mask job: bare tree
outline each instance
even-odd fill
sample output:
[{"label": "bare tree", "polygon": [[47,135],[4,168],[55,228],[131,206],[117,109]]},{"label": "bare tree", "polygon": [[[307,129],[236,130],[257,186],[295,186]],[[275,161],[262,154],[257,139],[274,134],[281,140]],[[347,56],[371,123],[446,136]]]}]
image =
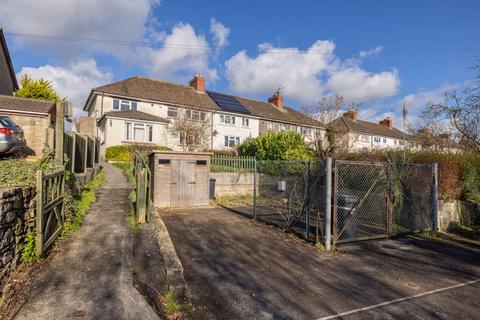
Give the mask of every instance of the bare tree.
[{"label": "bare tree", "polygon": [[476,82],[473,86],[466,87],[460,92],[453,90],[446,92],[443,103],[433,103],[429,104],[423,114],[424,117],[436,117],[448,119],[453,127],[457,130],[460,136],[460,143],[470,150],[480,152],[480,63],[473,68],[477,71]]},{"label": "bare tree", "polygon": [[320,158],[322,158],[334,152],[337,144],[335,131],[331,124],[332,121],[339,117],[343,105],[344,107],[344,101],[343,97],[336,95],[329,95],[324,97],[315,105],[304,108],[304,113],[325,125],[325,132],[320,130],[313,130],[313,144]]},{"label": "bare tree", "polygon": [[184,114],[173,122],[172,126],[170,130],[173,135],[179,136],[180,140],[180,144],[184,151],[194,151],[200,149],[208,149],[208,142],[210,134],[210,128],[207,121],[189,119],[186,114]]}]

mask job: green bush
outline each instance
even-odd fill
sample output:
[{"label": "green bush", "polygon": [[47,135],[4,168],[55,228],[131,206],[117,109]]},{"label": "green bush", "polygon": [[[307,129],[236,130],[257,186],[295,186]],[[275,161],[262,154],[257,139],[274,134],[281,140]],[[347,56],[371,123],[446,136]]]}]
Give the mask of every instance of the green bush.
[{"label": "green bush", "polygon": [[36,237],[34,232],[28,232],[25,237],[24,241],[22,245],[21,254],[21,261],[24,263],[28,263],[36,259],[37,258],[36,249]]},{"label": "green bush", "polygon": [[240,156],[247,156],[256,157],[257,160],[309,160],[315,158],[315,152],[307,147],[302,136],[298,133],[294,132],[269,132],[271,133],[247,140],[237,148]]},{"label": "green bush", "polygon": [[120,145],[116,146],[113,146],[106,148],[106,161],[133,161],[134,156],[134,152],[137,151],[146,152],[154,150],[159,150],[168,151],[172,149],[164,146],[159,146],[137,145]]}]

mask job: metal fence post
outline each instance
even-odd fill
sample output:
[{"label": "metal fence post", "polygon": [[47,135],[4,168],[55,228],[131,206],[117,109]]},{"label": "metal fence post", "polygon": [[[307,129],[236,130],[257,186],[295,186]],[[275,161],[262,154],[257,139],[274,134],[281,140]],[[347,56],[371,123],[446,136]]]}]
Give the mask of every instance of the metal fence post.
[{"label": "metal fence post", "polygon": [[434,163],[432,166],[433,179],[432,184],[432,231],[434,232],[438,232],[438,164]]},{"label": "metal fence post", "polygon": [[253,186],[253,216],[255,220],[256,218],[256,202],[257,176],[257,161],[255,158],[254,163],[254,169]]},{"label": "metal fence post", "polygon": [[325,240],[324,246],[326,251],[331,251],[331,208],[332,186],[332,158],[328,157],[326,160],[326,168],[325,191],[325,217],[326,215],[325,222]]},{"label": "metal fence post", "polygon": [[309,239],[310,233],[310,159],[306,164],[307,166],[306,171],[306,193],[307,191],[306,197],[307,201],[306,203],[307,205],[305,217],[305,227],[306,227],[305,231],[306,235],[306,239]]}]

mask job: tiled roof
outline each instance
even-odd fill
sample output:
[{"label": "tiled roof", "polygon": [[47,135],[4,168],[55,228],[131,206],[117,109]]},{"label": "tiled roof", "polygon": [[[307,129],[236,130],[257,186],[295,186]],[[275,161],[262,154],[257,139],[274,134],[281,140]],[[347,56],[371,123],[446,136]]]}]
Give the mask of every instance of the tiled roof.
[{"label": "tiled roof", "polygon": [[106,117],[114,117],[128,119],[136,120],[140,120],[156,122],[162,122],[166,123],[170,122],[169,120],[164,118],[153,115],[139,111],[135,110],[126,110],[124,111],[111,111],[104,114],[98,121],[100,122]]},{"label": "tiled roof", "polygon": [[271,120],[274,120],[282,122],[288,122],[293,123],[324,127],[321,123],[306,115],[289,107],[284,106],[282,110],[279,109],[272,104],[271,103],[254,100],[249,99],[237,96],[236,98],[244,105],[249,109],[252,115]]},{"label": "tiled roof", "polygon": [[[179,85],[159,80],[141,77],[136,76],[125,80],[92,89],[93,91],[106,93],[114,95],[126,96],[134,98],[165,102],[171,104],[215,111],[221,111],[221,109],[210,97],[207,93],[201,93],[188,86]],[[276,121],[315,126],[323,126],[319,122],[289,107],[284,107],[282,111],[270,103],[239,97],[235,97],[249,109],[252,115]]]},{"label": "tiled roof", "polygon": [[360,120],[353,121],[350,117],[342,116],[331,122],[334,127],[338,129],[345,127],[350,131],[360,133],[364,133],[381,136],[389,137],[399,139],[403,139],[405,134],[401,131],[393,127],[389,129],[387,126],[376,123],[369,122]]},{"label": "tiled roof", "polygon": [[138,76],[92,89],[95,91],[107,93],[114,95],[124,95],[130,97],[141,99],[145,99],[164,102],[168,103],[196,108],[215,110],[219,110],[220,109],[212,99],[205,93],[199,93],[192,88],[159,80],[146,78]]},{"label": "tiled roof", "polygon": [[53,101],[42,100],[25,98],[16,97],[12,96],[0,95],[0,112],[3,111],[24,112],[31,113],[46,114],[50,113],[55,106],[55,102]]}]

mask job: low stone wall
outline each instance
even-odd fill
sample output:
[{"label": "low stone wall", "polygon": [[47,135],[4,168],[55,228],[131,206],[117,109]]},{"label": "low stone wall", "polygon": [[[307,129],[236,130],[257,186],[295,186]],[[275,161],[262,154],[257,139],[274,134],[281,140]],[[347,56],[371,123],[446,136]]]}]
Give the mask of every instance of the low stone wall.
[{"label": "low stone wall", "polygon": [[478,208],[473,204],[469,203],[459,200],[439,200],[439,215],[438,220],[439,230],[443,231],[447,231],[450,226],[459,224],[469,226],[478,223],[479,218],[478,215]]},{"label": "low stone wall", "polygon": [[12,188],[10,189],[1,189],[0,192],[0,295],[9,276],[18,266],[21,262],[21,250],[24,239],[27,232],[35,230],[35,191],[31,188]]}]

